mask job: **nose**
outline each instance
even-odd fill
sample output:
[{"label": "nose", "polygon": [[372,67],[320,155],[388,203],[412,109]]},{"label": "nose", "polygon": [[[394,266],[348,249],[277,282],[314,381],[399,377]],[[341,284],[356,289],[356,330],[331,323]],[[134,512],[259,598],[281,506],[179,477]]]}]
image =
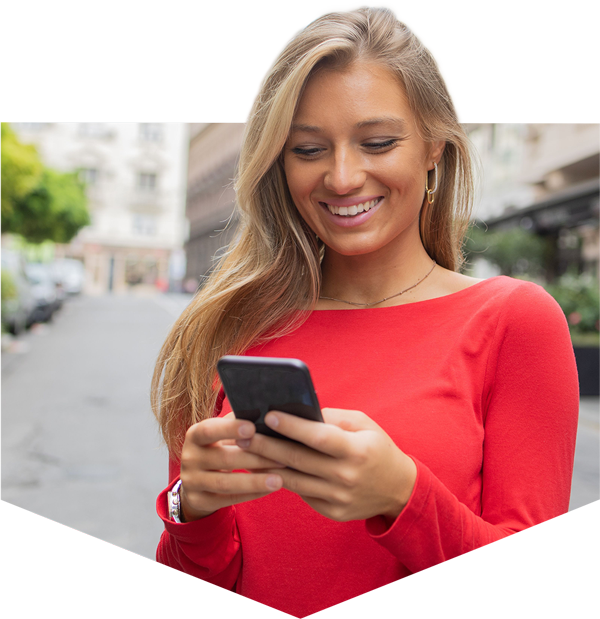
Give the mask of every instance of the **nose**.
[{"label": "nose", "polygon": [[339,195],[344,195],[362,187],[365,183],[366,179],[366,172],[361,164],[360,157],[350,150],[342,149],[338,149],[333,155],[324,177],[324,185],[326,189]]}]

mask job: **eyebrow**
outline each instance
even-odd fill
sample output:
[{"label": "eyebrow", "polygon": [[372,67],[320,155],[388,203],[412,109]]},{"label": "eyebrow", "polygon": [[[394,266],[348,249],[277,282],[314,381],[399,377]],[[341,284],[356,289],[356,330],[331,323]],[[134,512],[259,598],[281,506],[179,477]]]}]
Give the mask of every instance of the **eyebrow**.
[{"label": "eyebrow", "polygon": [[[405,120],[398,117],[378,117],[365,120],[360,122],[355,125],[357,129],[380,125],[390,125],[404,131],[408,128]],[[291,127],[291,131],[296,131],[310,133],[322,133],[322,128],[316,126],[298,123],[293,123]]]},{"label": "eyebrow", "polygon": [[398,127],[399,129],[406,130],[407,128],[407,124],[405,120],[401,118],[397,117],[391,117],[387,116],[385,117],[381,117],[369,119],[360,122],[356,124],[357,129],[358,128],[368,127],[378,125],[392,125]]}]

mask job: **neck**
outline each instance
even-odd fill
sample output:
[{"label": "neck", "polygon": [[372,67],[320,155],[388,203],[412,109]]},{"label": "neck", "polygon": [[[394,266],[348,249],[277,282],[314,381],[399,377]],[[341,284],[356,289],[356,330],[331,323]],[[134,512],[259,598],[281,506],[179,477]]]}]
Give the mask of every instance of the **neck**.
[{"label": "neck", "polygon": [[[418,244],[411,248],[406,247],[401,250],[385,251],[386,248],[374,253],[351,256],[341,255],[327,247],[322,265],[323,282],[320,295],[362,304],[373,303],[393,295],[413,285],[429,273],[433,263],[423,247],[419,238]],[[389,304],[396,304],[415,299],[419,295],[421,286],[425,288],[426,280],[423,283],[406,293],[407,297],[400,296],[390,300]]]}]

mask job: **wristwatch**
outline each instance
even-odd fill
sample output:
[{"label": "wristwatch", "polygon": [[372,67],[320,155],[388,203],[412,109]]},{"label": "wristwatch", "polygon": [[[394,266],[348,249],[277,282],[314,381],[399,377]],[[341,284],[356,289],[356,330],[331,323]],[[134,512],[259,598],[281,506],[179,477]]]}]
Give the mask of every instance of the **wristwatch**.
[{"label": "wristwatch", "polygon": [[169,515],[170,519],[177,523],[182,523],[181,504],[180,492],[181,486],[181,480],[178,480],[174,486],[171,491],[168,492],[168,501]]}]

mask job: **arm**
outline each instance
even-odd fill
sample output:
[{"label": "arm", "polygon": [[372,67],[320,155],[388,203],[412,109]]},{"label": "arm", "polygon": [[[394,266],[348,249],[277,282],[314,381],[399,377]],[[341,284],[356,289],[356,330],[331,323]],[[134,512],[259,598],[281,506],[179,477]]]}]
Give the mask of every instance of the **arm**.
[{"label": "arm", "polygon": [[[157,498],[157,510],[165,526],[157,551],[157,561],[179,570],[230,590],[235,588],[242,563],[242,548],[235,518],[235,504],[263,496],[280,488],[282,479],[275,475],[263,473],[261,469],[278,467],[277,463],[243,451],[234,445],[234,439],[250,436],[255,432],[254,423],[237,421],[231,414],[223,418],[212,418],[194,425],[187,431],[180,461],[171,458],[169,465],[170,484]],[[181,495],[184,522],[177,523],[168,518],[167,493],[180,477],[182,482]]]},{"label": "arm", "polygon": [[[169,458],[169,485],[158,496],[156,505],[157,513],[163,522],[165,529],[162,534],[157,548],[156,559],[161,563],[230,590],[234,589],[241,566],[241,546],[235,522],[235,508],[231,507],[218,510],[202,519],[183,523],[176,523],[169,518],[167,500],[168,492],[180,478],[181,463],[179,459]],[[221,409],[222,397],[218,401],[216,414]]]},{"label": "arm", "polygon": [[489,356],[482,402],[485,419],[484,457],[482,471],[482,514],[475,514],[458,500],[423,463],[417,462],[417,479],[410,501],[390,528],[378,517],[367,520],[367,530],[382,545],[393,552],[413,573],[564,513],[568,510],[579,404],[578,382],[572,346],[565,318],[557,303],[538,286],[526,285],[513,291],[499,320],[493,346]]},{"label": "arm", "polygon": [[167,493],[179,478],[180,461],[169,460],[170,480],[169,486],[161,492],[157,500],[157,512],[165,527],[159,542],[156,557],[159,562],[216,585],[233,591],[241,567],[242,551],[235,519],[235,506],[221,508],[205,518],[179,524],[169,519],[167,503]]}]

